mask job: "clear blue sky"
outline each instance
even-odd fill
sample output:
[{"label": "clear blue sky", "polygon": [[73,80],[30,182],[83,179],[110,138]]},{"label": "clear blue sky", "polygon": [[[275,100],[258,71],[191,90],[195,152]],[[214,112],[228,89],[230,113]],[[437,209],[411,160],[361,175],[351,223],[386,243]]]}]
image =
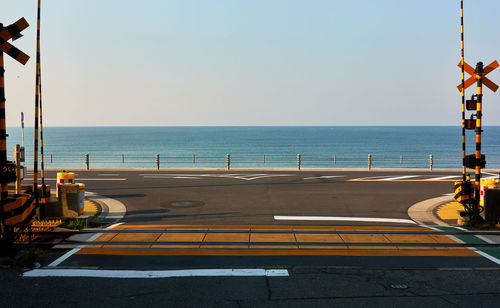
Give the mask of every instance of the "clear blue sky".
[{"label": "clear blue sky", "polygon": [[[460,81],[460,71],[457,65],[460,59],[459,0],[428,0],[412,1],[390,0],[317,1],[267,0],[238,1],[150,0],[141,1],[119,0],[42,0],[42,64],[44,104],[44,124],[49,126],[140,125],[460,125],[460,95],[456,88]],[[10,59],[6,59],[7,125],[17,127],[20,112],[25,111],[28,126],[33,123],[36,13],[36,1],[3,0],[0,6],[0,21],[7,25],[24,16],[31,25],[14,44],[33,57],[25,67]],[[500,57],[500,0],[465,0],[466,59],[471,65],[481,60],[487,64]],[[485,90],[485,125],[500,125],[500,94]],[[488,76],[500,84],[500,68]]]}]

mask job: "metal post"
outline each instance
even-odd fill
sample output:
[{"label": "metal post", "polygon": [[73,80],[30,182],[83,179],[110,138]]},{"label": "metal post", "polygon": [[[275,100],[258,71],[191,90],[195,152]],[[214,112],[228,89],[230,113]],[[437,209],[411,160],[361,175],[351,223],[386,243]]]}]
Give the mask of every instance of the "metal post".
[{"label": "metal post", "polygon": [[230,154],[226,154],[226,160],[227,170],[230,170]]},{"label": "metal post", "polygon": [[333,163],[336,164],[337,158],[336,159],[336,154],[334,154],[334,156]]},{"label": "metal post", "polygon": [[122,154],[122,164],[124,164],[125,163],[124,154]]},{"label": "metal post", "polygon": [[429,156],[429,166],[430,170],[433,170],[433,166],[434,162],[433,156],[431,153]]},{"label": "metal post", "polygon": [[474,194],[475,207],[474,208],[474,218],[476,221],[479,217],[480,188],[481,170],[481,150],[482,116],[482,76],[484,73],[483,62],[477,62],[475,71],[477,82],[477,93],[476,134],[476,151],[475,155],[476,159],[475,173]]},{"label": "metal post", "polygon": [[21,149],[19,148],[21,148],[19,144],[16,144],[14,147],[14,160],[16,167],[16,178],[15,189],[15,193],[18,194],[21,192],[21,152],[20,154]]},{"label": "metal post", "polygon": [[160,156],[158,153],[156,156],[156,164],[157,170],[160,170]]},{"label": "metal post", "polygon": [[89,170],[89,154],[85,154],[85,161],[86,169]]},{"label": "metal post", "polygon": [[368,154],[368,168],[369,172],[371,170],[372,162],[372,155],[370,154]]},{"label": "metal post", "polygon": [[403,155],[400,155],[400,165],[402,165],[403,161]]},{"label": "metal post", "polygon": [[54,155],[50,154],[50,162],[52,165],[53,161],[53,156]]},{"label": "metal post", "polygon": [[263,154],[262,159],[263,164],[265,164],[265,154],[264,156]]},{"label": "metal post", "polygon": [[192,163],[195,164],[195,154],[193,154],[192,157]]},{"label": "metal post", "polygon": [[461,91],[462,103],[462,165],[463,163],[462,170],[462,181],[466,181],[466,140],[465,117],[465,78],[464,73],[465,69],[464,52],[464,25],[463,4],[463,0],[461,0],[460,6],[461,18],[461,75],[462,87]]},{"label": "metal post", "polygon": [[[7,162],[6,141],[7,134],[6,133],[5,110],[6,98],[5,98],[4,69],[4,62],[3,51],[0,50],[0,166],[4,166]],[[8,183],[2,183],[1,186],[1,196],[0,196],[2,204],[8,197]],[[3,28],[3,24],[0,23],[0,30],[4,29]],[[3,214],[3,205],[1,209]]]},{"label": "metal post", "polygon": [[297,167],[299,171],[301,168],[301,154],[297,154]]},{"label": "metal post", "polygon": [[40,82],[40,23],[41,1],[42,0],[38,0],[37,15],[37,30],[36,35],[37,39],[36,44],[36,61],[35,94],[35,112],[34,135],[34,160],[33,183],[33,189],[34,195],[36,202],[36,208],[39,209],[38,181],[38,168],[39,130],[39,122]]}]

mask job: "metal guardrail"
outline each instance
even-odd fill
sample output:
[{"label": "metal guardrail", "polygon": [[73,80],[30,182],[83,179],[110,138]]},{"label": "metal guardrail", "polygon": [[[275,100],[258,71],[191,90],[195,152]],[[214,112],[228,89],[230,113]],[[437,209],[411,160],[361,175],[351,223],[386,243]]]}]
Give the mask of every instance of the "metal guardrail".
[{"label": "metal guardrail", "polygon": [[[329,155],[295,154],[280,155],[274,154],[250,154],[198,155],[194,154],[178,155],[155,154],[149,155],[123,154],[115,155],[87,154],[69,155],[49,154],[45,156],[45,166],[50,167],[83,167],[89,169],[93,168],[108,167],[112,168],[127,167],[158,168],[227,168],[295,168],[299,169],[304,168],[365,168],[369,169],[374,168],[427,168],[431,170],[435,168],[460,168],[462,159],[458,156],[454,157],[447,155],[433,155],[373,154],[346,154],[342,153]],[[492,162],[487,168],[500,168],[500,155],[486,155]],[[29,159],[25,164],[30,165]]]}]

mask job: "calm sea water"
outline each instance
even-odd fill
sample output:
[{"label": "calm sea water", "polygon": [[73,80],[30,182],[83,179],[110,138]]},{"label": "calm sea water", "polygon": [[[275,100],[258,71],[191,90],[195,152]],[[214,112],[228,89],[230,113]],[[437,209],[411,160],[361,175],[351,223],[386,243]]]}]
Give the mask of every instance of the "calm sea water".
[{"label": "calm sea water", "polygon": [[[44,132],[44,146],[45,162],[47,167],[84,167],[84,154],[89,153],[91,167],[155,167],[155,156],[160,153],[161,167],[224,167],[226,163],[226,154],[230,154],[232,167],[295,167],[297,163],[297,154],[301,154],[302,167],[366,167],[368,154],[372,155],[372,167],[429,167],[429,154],[434,155],[434,168],[456,168],[461,166],[461,127],[456,127],[45,127]],[[483,152],[487,155],[487,168],[500,168],[500,127],[485,127],[483,135]],[[14,144],[21,143],[21,129],[16,127],[8,127],[8,155],[12,158],[12,148]],[[25,128],[26,158],[29,165],[33,160],[33,128]],[[468,154],[472,154],[475,148],[473,132],[468,132],[467,137],[469,141]]]}]

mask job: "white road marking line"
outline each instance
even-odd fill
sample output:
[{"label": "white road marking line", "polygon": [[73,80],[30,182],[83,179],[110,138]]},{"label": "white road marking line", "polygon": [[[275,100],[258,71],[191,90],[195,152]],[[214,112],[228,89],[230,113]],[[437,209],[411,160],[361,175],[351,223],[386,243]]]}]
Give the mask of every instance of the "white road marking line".
[{"label": "white road marking line", "polygon": [[413,178],[422,176],[420,175],[406,175],[408,176],[405,176],[391,177],[378,180],[379,181],[395,181],[399,180]]},{"label": "white road marking line", "polygon": [[344,176],[314,176],[316,177],[311,177],[303,178],[304,180],[311,179],[326,179],[331,178],[342,177],[346,177]]},{"label": "white road marking line", "polygon": [[144,178],[155,179],[200,179],[200,177],[181,176],[144,176]]},{"label": "white road marking line", "polygon": [[[473,251],[478,254],[499,265],[500,265],[500,260],[474,247],[467,247],[468,249]],[[466,242],[452,235],[445,235],[448,237],[454,240],[459,243],[463,244],[467,244]],[[496,243],[480,235],[475,236],[489,243]],[[460,227],[453,227],[456,229],[467,232],[468,230],[464,228]]]},{"label": "white road marking line", "polygon": [[494,173],[484,172],[483,170],[482,174],[485,174],[495,177],[497,177],[498,179],[499,175],[497,172],[496,174]]},{"label": "white road marking line", "polygon": [[183,277],[198,277],[231,276],[264,276],[266,277],[289,276],[288,270],[284,269],[272,269],[268,270],[264,269],[202,269],[180,270],[159,270],[140,271],[134,270],[97,270],[75,269],[35,269],[23,273],[23,277],[85,277],[108,278],[160,278]]},{"label": "white road marking line", "polygon": [[[57,259],[48,265],[48,267],[55,267],[62,263],[64,261],[75,253],[77,252],[85,246],[81,246],[81,247],[72,249]],[[104,233],[96,233],[87,240],[87,242],[91,242],[93,241],[103,234]],[[124,223],[117,223],[105,228],[108,229],[112,229],[117,226],[122,224]]]},{"label": "white road marking line", "polygon": [[390,177],[392,176],[374,176],[372,177],[368,177],[360,178],[350,179],[347,181],[377,181],[384,178]]},{"label": "white road marking line", "polygon": [[376,222],[399,223],[404,223],[417,224],[413,220],[405,219],[380,218],[360,217],[339,217],[317,216],[274,216],[274,220],[292,220],[315,221],[346,221],[369,222]]},{"label": "white road marking line", "polygon": [[488,259],[493,262],[499,265],[500,265],[500,260],[482,251],[475,249],[477,250],[473,250],[477,253]]},{"label": "white road marking line", "polygon": [[448,194],[444,194],[441,196],[454,196],[454,193],[446,193]]},{"label": "white road marking line", "polygon": [[184,178],[188,179],[192,178],[194,179],[202,177],[225,178],[230,178],[244,180],[249,181],[257,179],[273,177],[277,177],[292,176],[291,174],[138,174],[145,178]]},{"label": "white road marking line", "polygon": [[425,179],[425,181],[438,181],[448,179],[456,178],[460,178],[462,176],[451,175],[453,176],[445,176],[433,178]]}]

